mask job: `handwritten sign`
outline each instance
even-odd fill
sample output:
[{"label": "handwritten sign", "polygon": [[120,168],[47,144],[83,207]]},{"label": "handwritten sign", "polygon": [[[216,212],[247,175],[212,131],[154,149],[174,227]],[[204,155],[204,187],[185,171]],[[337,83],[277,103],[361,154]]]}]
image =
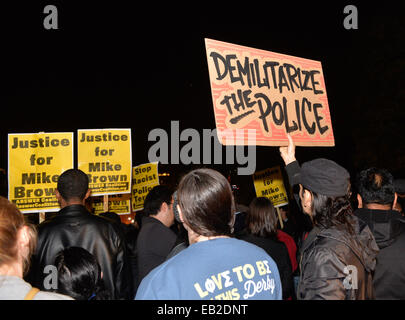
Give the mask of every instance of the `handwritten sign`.
[{"label": "handwritten sign", "polygon": [[67,133],[36,133],[8,134],[8,156],[9,192],[8,197],[23,213],[45,211],[49,212],[61,210],[55,195],[58,178],[64,171],[73,168],[73,133],[69,132]]},{"label": "handwritten sign", "polygon": [[130,185],[131,181],[132,165],[131,129],[80,129],[78,132],[78,168],[87,174],[89,178],[89,187],[92,191],[92,196],[125,193],[131,193]]},{"label": "handwritten sign", "polygon": [[274,207],[278,207],[283,205],[288,204],[288,200],[287,193],[284,186],[282,175],[279,165],[265,170],[255,172],[253,176],[253,180],[257,197],[266,197],[273,203]]},{"label": "handwritten sign", "polygon": [[[325,84],[321,62],[232,44],[209,39],[205,39],[207,58],[218,138],[222,144],[240,145],[282,146],[288,144],[287,133],[294,137],[295,144],[301,146],[334,146],[334,138]],[[255,130],[256,134],[252,137],[247,130]],[[243,128],[242,138],[239,134]]]},{"label": "handwritten sign", "polygon": [[144,200],[151,189],[159,184],[158,167],[158,162],[153,162],[140,165],[133,168],[132,198],[132,205],[133,211],[137,211],[143,209]]}]

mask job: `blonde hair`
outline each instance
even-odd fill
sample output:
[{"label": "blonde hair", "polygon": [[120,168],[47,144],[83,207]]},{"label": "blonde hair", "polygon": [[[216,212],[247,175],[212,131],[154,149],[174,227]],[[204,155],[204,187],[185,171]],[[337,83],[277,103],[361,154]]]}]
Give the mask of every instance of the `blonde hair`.
[{"label": "blonde hair", "polygon": [[16,206],[7,199],[0,196],[0,266],[6,265],[17,261],[19,257],[19,253],[17,241],[18,239],[18,232],[24,227],[28,227],[29,241],[28,252],[23,255],[23,269],[24,273],[29,270],[30,259],[35,250],[37,242],[37,232],[34,226],[26,222],[23,215]]}]

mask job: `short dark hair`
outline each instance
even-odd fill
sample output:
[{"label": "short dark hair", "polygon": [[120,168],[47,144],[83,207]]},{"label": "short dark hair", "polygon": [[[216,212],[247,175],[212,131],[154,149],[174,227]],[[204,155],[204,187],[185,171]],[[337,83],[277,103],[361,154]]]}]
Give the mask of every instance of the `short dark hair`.
[{"label": "short dark hair", "polygon": [[367,169],[360,172],[357,177],[357,186],[358,192],[362,199],[363,203],[368,204],[374,203],[379,204],[387,205],[388,204],[393,204],[395,197],[395,193],[394,180],[392,174],[385,169],[372,167],[372,168]]},{"label": "short dark hair", "polygon": [[55,265],[58,271],[58,287],[57,292],[67,295],[77,300],[87,300],[91,299],[100,300],[108,299],[110,296],[105,290],[103,281],[101,277],[101,268],[95,257],[89,252],[83,248],[79,247],[69,247],[59,252],[56,257],[55,261]]},{"label": "short dark hair", "polygon": [[209,236],[231,235],[234,221],[235,206],[231,187],[227,179],[222,174],[212,169],[205,168],[194,170],[185,175],[179,183],[178,192],[178,201],[184,219],[191,229],[200,235]]},{"label": "short dark hair", "polygon": [[82,171],[78,169],[69,169],[64,172],[59,176],[57,184],[57,189],[64,200],[68,200],[73,199],[78,199],[83,200],[89,188],[89,179],[87,175]]},{"label": "short dark hair", "polygon": [[159,214],[158,213],[163,203],[167,203],[169,206],[171,203],[172,196],[173,192],[168,186],[164,185],[159,185],[151,189],[147,195],[144,202],[144,206],[143,215],[146,216]]},{"label": "short dark hair", "polygon": [[262,237],[276,237],[277,233],[277,221],[275,213],[275,209],[273,205],[269,199],[264,197],[259,197],[253,199],[249,207],[249,212],[247,218],[247,228],[250,233],[257,236]]}]

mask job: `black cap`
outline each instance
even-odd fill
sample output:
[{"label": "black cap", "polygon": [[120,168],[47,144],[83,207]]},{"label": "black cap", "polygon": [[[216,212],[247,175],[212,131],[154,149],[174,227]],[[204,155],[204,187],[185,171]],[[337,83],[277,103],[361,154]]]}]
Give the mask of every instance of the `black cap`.
[{"label": "black cap", "polygon": [[347,170],[331,160],[321,158],[303,163],[300,174],[300,183],[309,190],[324,195],[334,197],[343,196],[348,193],[350,175]]}]

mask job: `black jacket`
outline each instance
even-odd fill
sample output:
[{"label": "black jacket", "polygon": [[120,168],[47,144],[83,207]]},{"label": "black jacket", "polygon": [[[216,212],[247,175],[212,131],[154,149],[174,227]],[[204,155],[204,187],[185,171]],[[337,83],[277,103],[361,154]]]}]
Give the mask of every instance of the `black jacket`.
[{"label": "black jacket", "polygon": [[162,222],[155,218],[146,215],[142,220],[142,225],[138,236],[137,243],[138,280],[138,285],[146,275],[153,269],[164,262],[176,243],[177,236],[171,229],[165,226]]},{"label": "black jacket", "polygon": [[283,300],[293,296],[293,283],[292,268],[288,250],[285,244],[281,242],[276,239],[266,238],[253,235],[246,232],[241,235],[237,237],[240,239],[249,242],[264,249],[267,253],[275,262],[279,271],[283,294]]},{"label": "black jacket", "polygon": [[118,232],[114,225],[105,219],[91,214],[81,205],[72,205],[64,208],[54,217],[48,221],[41,223],[38,227],[38,243],[35,255],[33,257],[31,269],[28,279],[31,280],[33,285],[43,290],[44,289],[44,278],[48,275],[43,272],[46,265],[53,265],[56,255],[63,249],[73,246],[81,247],[87,250],[95,256],[102,269],[104,283],[114,299],[133,299],[131,291],[131,276],[124,244],[122,236]]},{"label": "black jacket", "polygon": [[380,251],[377,256],[377,263],[373,281],[374,285],[376,299],[405,299],[405,219],[397,211],[391,210],[373,210],[361,208],[355,211],[355,215],[365,222],[369,227],[373,233]]}]

